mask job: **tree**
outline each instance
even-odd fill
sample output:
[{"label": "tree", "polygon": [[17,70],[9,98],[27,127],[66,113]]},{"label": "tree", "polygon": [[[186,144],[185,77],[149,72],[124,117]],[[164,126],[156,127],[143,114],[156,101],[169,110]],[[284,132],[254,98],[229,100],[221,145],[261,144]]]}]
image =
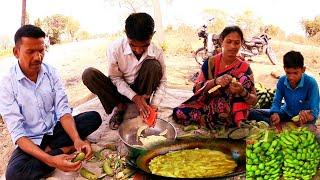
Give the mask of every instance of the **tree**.
[{"label": "tree", "polygon": [[301,24],[303,28],[305,31],[307,37],[311,37],[315,35],[319,32],[320,32],[320,16],[316,16],[314,19],[314,20],[303,19],[301,22]]},{"label": "tree", "polygon": [[85,40],[90,38],[90,33],[86,31],[78,31],[75,35],[75,39],[78,40]]},{"label": "tree", "polygon": [[146,0],[105,0],[106,2],[110,2],[112,4],[117,4],[121,7],[127,8],[129,11],[134,13],[139,12],[142,8],[146,7],[150,7],[151,6],[150,1]]},{"label": "tree", "polygon": [[[118,4],[120,7],[124,7],[128,9],[130,13],[134,13],[139,12],[144,8],[148,8],[152,6],[153,6],[155,23],[155,29],[157,33],[156,32],[155,39],[156,39],[158,44],[161,45],[164,41],[164,32],[162,22],[162,15],[160,7],[160,0],[154,0],[150,1],[146,0],[105,0],[105,2],[108,2],[114,5],[114,4]],[[167,3],[172,3],[173,0],[166,0]]]},{"label": "tree", "polygon": [[21,22],[21,26],[25,25],[26,23],[26,0],[22,0],[22,7]]},{"label": "tree", "polygon": [[155,0],[151,1],[153,2],[154,11],[155,21],[155,29],[157,33],[155,34],[159,45],[160,45],[161,47],[164,42],[165,37],[164,32],[162,21],[162,15],[161,11],[160,4],[159,0]]},{"label": "tree", "polygon": [[72,41],[73,39],[74,41],[75,37],[76,31],[77,33],[80,28],[80,24],[79,21],[76,20],[71,17],[69,17],[67,21],[66,27],[66,31],[69,35]]},{"label": "tree", "polygon": [[29,13],[26,13],[25,18],[25,24],[30,24],[30,17]]},{"label": "tree", "polygon": [[73,40],[74,40],[76,32],[80,29],[80,23],[76,20],[69,16],[65,16],[60,14],[54,14],[56,15],[48,16],[42,20],[38,18],[39,19],[36,19],[34,23],[38,26],[42,28],[49,36],[50,37],[50,41],[52,44],[59,43],[61,40],[61,35],[64,34],[68,36]]},{"label": "tree", "polygon": [[13,43],[12,45],[11,37],[8,35],[2,35],[4,36],[0,36],[0,50],[6,50],[12,47]]},{"label": "tree", "polygon": [[246,10],[248,11],[244,11],[244,13],[236,17],[235,20],[236,24],[242,29],[246,37],[247,36],[252,36],[257,34],[260,33],[260,28],[263,24],[261,18],[259,17],[255,17],[252,11]]},{"label": "tree", "polygon": [[38,18],[34,21],[34,25],[40,27],[44,26],[42,24],[42,20],[39,18]]},{"label": "tree", "polygon": [[281,39],[285,39],[285,33],[279,26],[271,25],[272,24],[264,26],[263,25],[260,29],[260,32],[263,33],[264,31],[273,38]]},{"label": "tree", "polygon": [[65,16],[58,14],[51,16],[47,16],[42,22],[42,28],[46,31],[50,38],[50,42],[53,44],[60,43],[61,39],[60,38],[61,34],[65,33],[67,20],[66,20]]},{"label": "tree", "polygon": [[228,14],[225,12],[221,10],[217,9],[206,9],[202,12],[209,16],[209,18],[207,19],[214,18],[212,22],[213,23],[208,24],[208,30],[209,32],[213,32],[217,34],[219,34],[224,28],[227,24],[227,18]]}]

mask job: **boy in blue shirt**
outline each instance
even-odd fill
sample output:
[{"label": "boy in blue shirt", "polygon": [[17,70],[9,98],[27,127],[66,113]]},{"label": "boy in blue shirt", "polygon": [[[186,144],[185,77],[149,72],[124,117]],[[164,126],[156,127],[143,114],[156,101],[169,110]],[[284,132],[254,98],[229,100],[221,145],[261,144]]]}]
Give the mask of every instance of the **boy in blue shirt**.
[{"label": "boy in blue shirt", "polygon": [[[319,90],[317,82],[314,78],[304,73],[306,68],[304,65],[304,59],[301,53],[294,51],[290,51],[285,54],[283,58],[284,72],[285,70],[286,75],[281,77],[278,82],[277,85],[275,97],[272,104],[271,109],[251,109],[248,118],[250,120],[265,121],[271,124],[276,125],[282,122],[286,122],[290,121],[294,116],[299,115],[298,125],[309,124],[315,124],[318,117],[319,111]],[[285,103],[283,105],[282,103],[283,98]]]}]

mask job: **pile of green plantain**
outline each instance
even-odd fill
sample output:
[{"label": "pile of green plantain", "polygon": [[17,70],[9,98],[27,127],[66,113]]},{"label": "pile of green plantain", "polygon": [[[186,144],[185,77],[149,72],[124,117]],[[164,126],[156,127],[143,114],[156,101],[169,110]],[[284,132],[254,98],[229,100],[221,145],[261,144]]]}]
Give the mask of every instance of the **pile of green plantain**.
[{"label": "pile of green plantain", "polygon": [[275,89],[272,90],[265,87],[264,86],[261,82],[260,82],[256,84],[255,87],[257,95],[257,98],[258,100],[255,106],[253,107],[256,109],[270,109],[271,107],[272,102],[275,94]]},{"label": "pile of green plantain", "polygon": [[258,132],[249,136],[247,140],[246,157],[246,179],[249,180],[258,179],[256,180],[263,179],[279,179],[281,173],[281,169],[283,161],[283,154],[281,150],[281,146],[277,137],[274,131],[270,130],[262,130]]},{"label": "pile of green plantain", "polygon": [[261,179],[270,179],[274,180],[279,179],[282,175],[285,179],[294,180],[301,179],[305,180],[310,179],[316,174],[320,159],[320,145],[314,134],[305,127],[291,130],[286,130],[278,134],[275,133],[274,130],[262,130],[251,135],[247,138],[246,159],[246,180]]},{"label": "pile of green plantain", "polygon": [[317,140],[315,134],[311,132],[306,128],[300,128],[295,130],[284,132],[280,134],[280,141],[284,155],[284,163],[282,168],[283,170],[283,175],[285,179],[293,180],[300,179],[310,179],[316,174],[320,159],[320,145]]}]

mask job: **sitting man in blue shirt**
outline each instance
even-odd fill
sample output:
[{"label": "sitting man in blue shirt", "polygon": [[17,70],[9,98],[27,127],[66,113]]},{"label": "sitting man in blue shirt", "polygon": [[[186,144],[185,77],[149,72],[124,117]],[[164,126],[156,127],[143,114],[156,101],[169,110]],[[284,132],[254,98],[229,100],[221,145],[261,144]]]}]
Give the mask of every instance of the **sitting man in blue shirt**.
[{"label": "sitting man in blue shirt", "polygon": [[[248,119],[250,120],[265,121],[271,124],[277,125],[281,122],[290,121],[294,116],[299,115],[298,125],[309,124],[315,124],[318,117],[319,111],[319,91],[317,82],[314,78],[304,73],[305,72],[304,59],[301,53],[294,51],[290,51],[285,54],[283,58],[284,70],[286,75],[280,78],[277,84],[276,93],[270,110],[262,109],[254,109],[250,110]],[[282,103],[283,98],[285,103],[283,105]]]},{"label": "sitting man in blue shirt", "polygon": [[92,154],[92,150],[89,142],[83,139],[96,130],[100,125],[102,121],[98,113],[93,111],[80,114],[74,117],[71,114],[71,109],[68,104],[68,100],[62,85],[62,82],[54,68],[42,62],[44,57],[45,49],[45,42],[44,44],[45,33],[38,27],[31,25],[25,25],[18,29],[14,37],[15,43],[13,50],[14,56],[18,59],[18,63],[11,67],[9,71],[5,74],[0,82],[0,112],[5,122],[13,142],[16,146],[7,166],[6,175],[6,180],[27,179],[39,179],[44,177],[57,168],[63,171],[77,171],[81,166],[81,162],[74,162],[69,161],[75,156],[69,154],[75,150],[84,152],[88,159]]}]

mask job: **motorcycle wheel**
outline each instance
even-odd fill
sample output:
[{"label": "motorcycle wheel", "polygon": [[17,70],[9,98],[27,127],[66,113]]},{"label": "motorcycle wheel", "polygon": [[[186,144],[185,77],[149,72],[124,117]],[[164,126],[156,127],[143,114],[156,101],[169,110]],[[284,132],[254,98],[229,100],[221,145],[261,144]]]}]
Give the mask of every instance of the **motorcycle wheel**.
[{"label": "motorcycle wheel", "polygon": [[202,65],[204,60],[207,59],[207,54],[205,48],[201,47],[203,48],[199,48],[195,53],[195,58],[196,62],[200,65]]},{"label": "motorcycle wheel", "polygon": [[279,62],[274,52],[271,47],[267,47],[266,52],[267,55],[270,61],[273,65],[279,64]]}]

